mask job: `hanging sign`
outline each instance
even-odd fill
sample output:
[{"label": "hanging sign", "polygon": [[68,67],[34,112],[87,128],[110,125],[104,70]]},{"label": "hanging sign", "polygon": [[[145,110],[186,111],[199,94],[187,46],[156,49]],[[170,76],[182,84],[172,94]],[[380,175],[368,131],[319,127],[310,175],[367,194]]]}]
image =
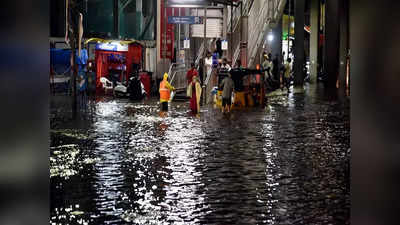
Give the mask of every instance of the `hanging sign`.
[{"label": "hanging sign", "polygon": [[193,7],[199,6],[197,7],[203,7],[210,4],[210,0],[167,0],[167,3],[168,7],[181,7],[187,5],[189,5]]},{"label": "hanging sign", "polygon": [[190,49],[190,40],[187,38],[185,38],[184,43],[184,49]]},{"label": "hanging sign", "polygon": [[224,50],[228,50],[228,41],[224,40],[222,40],[221,45],[221,49]]},{"label": "hanging sign", "polygon": [[110,51],[128,51],[128,46],[126,45],[122,45],[118,43],[114,42],[112,43],[102,43],[96,44],[96,45],[95,49],[99,50]]},{"label": "hanging sign", "polygon": [[195,16],[169,16],[168,19],[168,23],[171,24],[202,24],[203,22],[201,17]]}]

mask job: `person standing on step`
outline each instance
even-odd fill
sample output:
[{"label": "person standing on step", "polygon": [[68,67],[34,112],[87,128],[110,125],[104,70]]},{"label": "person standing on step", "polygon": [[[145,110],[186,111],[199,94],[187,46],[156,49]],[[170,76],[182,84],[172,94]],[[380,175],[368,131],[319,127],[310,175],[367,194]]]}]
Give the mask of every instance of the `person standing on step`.
[{"label": "person standing on step", "polygon": [[231,70],[231,67],[228,63],[226,58],[224,58],[222,64],[220,68],[221,71],[228,72]]},{"label": "person standing on step", "polygon": [[206,56],[204,60],[205,71],[203,72],[205,72],[205,76],[202,78],[207,78],[208,74],[211,72],[213,64],[213,59],[211,53],[208,51]]},{"label": "person standing on step", "polygon": [[192,81],[192,79],[194,76],[198,76],[198,73],[195,67],[195,64],[193,63],[191,63],[191,69],[187,71],[186,78],[187,78],[187,82],[188,86]]}]

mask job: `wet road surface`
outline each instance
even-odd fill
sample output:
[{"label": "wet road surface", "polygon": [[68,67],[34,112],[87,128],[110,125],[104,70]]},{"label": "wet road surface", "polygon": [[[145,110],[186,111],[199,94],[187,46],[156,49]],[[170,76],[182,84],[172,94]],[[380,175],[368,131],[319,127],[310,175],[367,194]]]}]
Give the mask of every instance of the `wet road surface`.
[{"label": "wet road surface", "polygon": [[291,94],[270,99],[268,107],[233,111],[230,115],[223,115],[211,106],[203,108],[199,118],[188,114],[188,103],[172,103],[169,115],[164,118],[159,116],[157,103],[153,100],[137,103],[109,98],[104,98],[91,101],[78,121],[68,119],[69,112],[63,108],[68,107],[63,96],[52,97],[50,113],[51,122],[50,177],[51,191],[50,224],[244,224],[350,224],[350,190],[349,186],[350,134],[349,102],[345,100],[329,100],[320,95]]}]

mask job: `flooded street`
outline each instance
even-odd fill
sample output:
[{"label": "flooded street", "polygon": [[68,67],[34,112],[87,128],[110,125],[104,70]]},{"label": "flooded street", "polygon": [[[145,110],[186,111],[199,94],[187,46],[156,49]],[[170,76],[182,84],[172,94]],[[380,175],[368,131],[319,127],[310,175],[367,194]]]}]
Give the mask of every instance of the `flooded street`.
[{"label": "flooded street", "polygon": [[136,103],[124,99],[104,98],[89,102],[87,107],[77,120],[70,120],[69,104],[66,96],[52,96],[50,110],[51,115],[50,182],[51,187],[50,224],[242,224],[350,224],[350,113],[348,100],[330,100],[319,94],[295,94],[270,98],[267,109],[255,108],[234,111],[229,115],[224,115],[212,106],[202,107],[200,117],[190,116],[188,103],[172,102],[168,117],[160,117],[157,99]]}]

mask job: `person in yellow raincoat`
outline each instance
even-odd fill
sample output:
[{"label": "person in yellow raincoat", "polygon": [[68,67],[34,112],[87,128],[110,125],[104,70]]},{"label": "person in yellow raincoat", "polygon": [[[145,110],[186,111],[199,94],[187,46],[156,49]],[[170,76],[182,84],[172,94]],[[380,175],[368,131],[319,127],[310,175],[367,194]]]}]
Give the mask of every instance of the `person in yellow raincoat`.
[{"label": "person in yellow raincoat", "polygon": [[168,75],[169,74],[165,73],[163,79],[163,80],[160,84],[159,91],[160,95],[161,111],[165,112],[168,111],[168,103],[170,99],[171,95],[171,91],[174,91],[175,89],[168,81]]},{"label": "person in yellow raincoat", "polygon": [[200,111],[200,101],[202,89],[198,78],[199,77],[195,76],[192,78],[192,82],[188,85],[187,94],[187,96],[190,97],[190,107],[193,114],[198,114]]}]

